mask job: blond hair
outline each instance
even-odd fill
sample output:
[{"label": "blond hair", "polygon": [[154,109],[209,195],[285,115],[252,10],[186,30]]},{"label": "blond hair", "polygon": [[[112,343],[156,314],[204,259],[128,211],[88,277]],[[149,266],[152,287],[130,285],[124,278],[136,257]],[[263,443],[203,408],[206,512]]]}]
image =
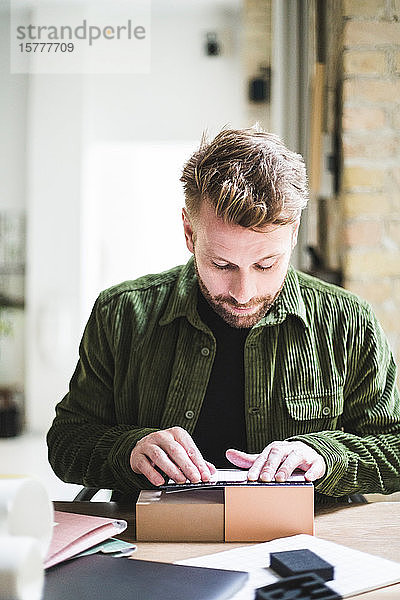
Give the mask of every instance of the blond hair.
[{"label": "blond hair", "polygon": [[248,129],[233,130],[223,129],[210,143],[204,134],[199,148],[189,159],[184,166],[181,178],[183,184],[186,204],[189,215],[196,218],[202,201],[208,201],[215,209],[216,214],[227,222],[237,224],[247,228],[257,228],[267,224],[286,224],[296,222],[307,203],[308,197],[307,177],[303,159],[300,155],[287,149],[277,135],[262,131],[256,126]]}]

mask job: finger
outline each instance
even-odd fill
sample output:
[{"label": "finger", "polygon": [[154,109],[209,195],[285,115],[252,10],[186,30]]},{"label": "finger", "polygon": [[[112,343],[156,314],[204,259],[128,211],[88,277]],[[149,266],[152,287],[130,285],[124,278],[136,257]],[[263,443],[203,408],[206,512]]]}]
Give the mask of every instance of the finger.
[{"label": "finger", "polygon": [[257,481],[260,479],[262,474],[264,474],[263,481],[271,481],[275,472],[273,468],[269,466],[268,459],[270,452],[268,446],[256,459],[253,464],[248,473],[248,480],[253,481]]},{"label": "finger", "polygon": [[185,450],[177,443],[173,443],[166,452],[163,448],[156,446],[148,452],[149,454],[156,464],[159,469],[166,474],[167,477],[176,483],[181,484],[185,483],[188,480],[194,483],[200,482],[200,475],[186,455]]},{"label": "finger", "polygon": [[209,481],[211,476],[211,472],[201,453],[190,435],[187,431],[181,428],[175,428],[174,437],[184,449],[189,460],[189,462],[183,458],[183,463],[176,462],[178,465],[186,475],[189,480],[194,483],[201,481]]},{"label": "finger", "polygon": [[283,447],[276,444],[269,444],[258,457],[249,471],[248,479],[256,481],[259,480],[267,482],[274,480],[275,472],[286,455]]},{"label": "finger", "polygon": [[[199,483],[202,479],[200,472],[196,465],[191,458],[183,445],[177,441],[173,440],[162,444],[162,449],[166,454],[169,460],[177,469],[174,474],[179,477],[178,470],[184,475],[183,483],[187,480],[193,483]],[[176,480],[172,475],[171,478],[178,483],[181,482]],[[171,465],[169,464],[166,466],[171,470]],[[164,470],[164,466],[160,468]]]},{"label": "finger", "polygon": [[226,458],[233,464],[241,468],[250,468],[253,464],[258,455],[256,454],[250,454],[234,449],[228,449],[225,454]]},{"label": "finger", "polygon": [[213,464],[208,461],[206,461],[206,463],[211,473],[209,482],[214,482],[218,481],[218,472],[217,468]]},{"label": "finger", "polygon": [[306,471],[304,475],[306,480],[311,482],[316,480],[322,477],[325,473],[326,469],[326,465],[323,459],[321,459],[312,464],[310,468]]},{"label": "finger", "polygon": [[258,478],[262,481],[267,482],[273,481],[275,477],[276,473],[280,466],[282,462],[286,459],[287,455],[287,446],[283,445],[272,445],[267,447],[263,454],[266,454],[266,450],[268,452],[266,457],[264,460],[264,464],[258,474]]},{"label": "finger", "polygon": [[[184,483],[187,479],[193,483],[197,483],[201,481],[200,472],[189,456],[187,451],[188,445],[188,440],[191,440],[189,434],[179,427],[168,429],[150,434],[141,439],[131,453],[131,465],[134,471],[138,460],[142,454],[152,463],[174,481],[178,483]],[[203,476],[205,480],[209,479],[210,473],[204,461],[204,468],[206,471]],[[148,468],[146,461],[141,460],[140,464],[150,473],[154,475]],[[186,447],[178,440],[182,439]]]},{"label": "finger", "polygon": [[[150,444],[142,449],[142,454],[149,459],[154,469],[162,471],[169,478],[178,483],[185,483],[187,478],[173,459],[172,461],[170,457],[164,450],[164,449],[156,444]],[[184,455],[184,449],[180,450]]]},{"label": "finger", "polygon": [[292,474],[295,469],[305,462],[304,455],[300,452],[296,450],[292,450],[283,461],[277,470],[275,477],[276,482],[283,482],[287,480]]},{"label": "finger", "polygon": [[156,470],[149,459],[145,455],[141,454],[135,457],[133,461],[131,458],[131,468],[135,473],[144,475],[148,480],[151,483],[156,486],[162,485],[165,481],[161,474]]},{"label": "finger", "polygon": [[217,470],[214,464],[210,463],[209,461],[205,461],[207,466],[209,470],[211,475],[212,475],[216,474]]}]

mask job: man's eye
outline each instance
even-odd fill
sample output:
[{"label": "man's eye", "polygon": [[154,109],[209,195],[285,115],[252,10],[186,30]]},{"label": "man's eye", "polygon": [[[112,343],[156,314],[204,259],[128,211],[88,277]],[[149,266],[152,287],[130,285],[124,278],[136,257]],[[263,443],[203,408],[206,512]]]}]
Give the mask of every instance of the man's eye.
[{"label": "man's eye", "polygon": [[230,267],[230,265],[228,264],[221,265],[214,262],[213,261],[213,266],[220,270],[228,270]]},{"label": "man's eye", "polygon": [[261,271],[265,271],[269,270],[273,267],[275,263],[270,264],[272,265],[264,266],[260,265],[256,265],[256,268]]}]

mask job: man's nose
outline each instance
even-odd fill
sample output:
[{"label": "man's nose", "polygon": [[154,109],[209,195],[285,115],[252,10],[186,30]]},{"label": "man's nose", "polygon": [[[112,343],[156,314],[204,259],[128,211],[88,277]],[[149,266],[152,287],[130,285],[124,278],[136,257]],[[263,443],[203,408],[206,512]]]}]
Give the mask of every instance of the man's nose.
[{"label": "man's nose", "polygon": [[250,275],[242,274],[238,274],[231,280],[229,290],[229,295],[239,304],[246,304],[251,301],[254,296],[256,296],[256,287]]}]

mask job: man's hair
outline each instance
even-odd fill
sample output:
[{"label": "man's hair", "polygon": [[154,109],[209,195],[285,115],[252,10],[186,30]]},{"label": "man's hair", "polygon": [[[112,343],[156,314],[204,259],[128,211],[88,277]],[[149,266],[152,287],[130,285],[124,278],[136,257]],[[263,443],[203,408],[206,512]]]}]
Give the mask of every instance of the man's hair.
[{"label": "man's hair", "polygon": [[208,201],[215,209],[215,213],[226,222],[236,224],[248,228],[258,228],[268,224],[286,224],[296,222],[307,203],[308,197],[307,177],[303,159],[300,155],[287,149],[277,135],[262,131],[256,126],[248,129],[232,130],[224,129],[210,143],[204,134],[199,149],[191,156],[184,166],[182,175],[180,179],[183,183],[186,205],[189,215],[194,218],[198,215],[202,201]]}]

